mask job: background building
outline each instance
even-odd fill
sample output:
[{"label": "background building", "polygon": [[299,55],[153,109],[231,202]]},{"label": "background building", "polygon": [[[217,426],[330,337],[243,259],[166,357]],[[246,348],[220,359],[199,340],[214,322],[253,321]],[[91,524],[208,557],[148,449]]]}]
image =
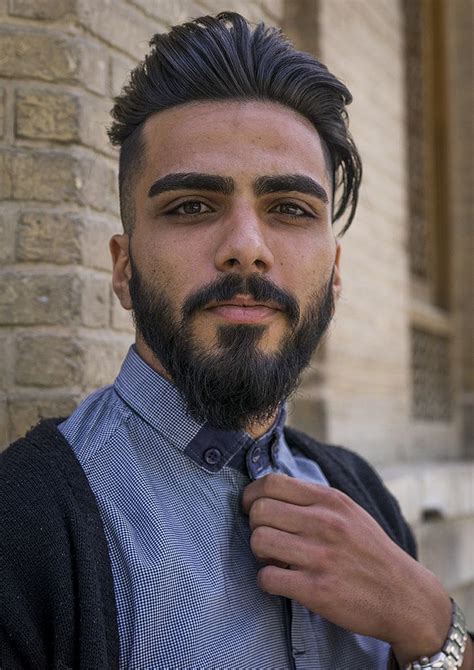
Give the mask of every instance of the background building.
[{"label": "background building", "polygon": [[299,48],[315,53],[348,85],[355,98],[350,110],[351,128],[364,162],[364,182],[357,218],[343,242],[343,293],[332,328],[291,408],[291,422],[317,437],[354,448],[376,465],[399,500],[419,539],[422,561],[442,578],[474,623],[474,302],[471,150],[472,144],[472,3],[465,0],[200,0],[0,0],[0,288],[0,444],[4,445],[25,432],[41,416],[66,416],[89,391],[112,381],[132,338],[131,318],[119,306],[111,290],[108,238],[119,230],[116,151],[109,146],[105,132],[112,96],[119,92],[131,68],[144,55],[151,35],[188,18],[233,8],[250,19],[280,25]]}]

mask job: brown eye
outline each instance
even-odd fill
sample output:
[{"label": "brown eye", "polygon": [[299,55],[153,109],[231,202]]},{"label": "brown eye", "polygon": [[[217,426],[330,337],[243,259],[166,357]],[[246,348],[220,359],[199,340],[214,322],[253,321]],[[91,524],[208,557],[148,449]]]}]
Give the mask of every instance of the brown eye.
[{"label": "brown eye", "polygon": [[183,203],[169,212],[170,214],[187,215],[197,215],[205,213],[212,211],[207,205],[200,201],[195,200],[191,200]]},{"label": "brown eye", "polygon": [[285,202],[277,205],[271,210],[278,214],[288,216],[294,218],[314,218],[314,215],[295,203],[289,202]]}]

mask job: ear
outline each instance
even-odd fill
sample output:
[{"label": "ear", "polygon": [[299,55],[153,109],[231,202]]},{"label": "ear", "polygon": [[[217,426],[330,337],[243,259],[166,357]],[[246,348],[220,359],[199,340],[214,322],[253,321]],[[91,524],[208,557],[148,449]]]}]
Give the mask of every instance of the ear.
[{"label": "ear", "polygon": [[128,234],[117,234],[112,237],[109,244],[113,264],[112,283],[113,289],[123,308],[131,311],[132,307],[129,290],[129,281],[131,277],[131,269],[129,253],[129,249],[130,239]]},{"label": "ear", "polygon": [[342,283],[340,265],[340,261],[342,250],[340,241],[336,241],[336,252],[334,265],[333,286],[332,285],[335,300],[339,299],[342,289]]}]

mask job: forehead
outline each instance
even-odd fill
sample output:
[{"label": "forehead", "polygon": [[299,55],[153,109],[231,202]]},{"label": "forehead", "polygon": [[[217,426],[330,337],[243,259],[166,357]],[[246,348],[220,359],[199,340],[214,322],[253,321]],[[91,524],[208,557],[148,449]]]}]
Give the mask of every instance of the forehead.
[{"label": "forehead", "polygon": [[144,125],[143,132],[145,159],[145,178],[151,180],[172,172],[201,172],[234,177],[236,181],[253,178],[263,174],[307,174],[329,188],[330,182],[326,169],[321,141],[315,128],[307,119],[293,110],[273,102],[247,101],[225,101],[221,102],[196,102],[169,109],[149,117]]}]

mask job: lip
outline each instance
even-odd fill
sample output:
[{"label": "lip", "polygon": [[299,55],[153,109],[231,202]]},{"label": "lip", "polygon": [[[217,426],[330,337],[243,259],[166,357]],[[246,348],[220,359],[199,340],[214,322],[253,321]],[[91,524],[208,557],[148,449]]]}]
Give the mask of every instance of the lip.
[{"label": "lip", "polygon": [[282,310],[274,304],[276,303],[262,303],[254,300],[246,296],[236,296],[227,302],[210,303],[206,310],[213,314],[233,323],[256,323],[270,319]]},{"label": "lip", "polygon": [[255,300],[248,296],[244,295],[236,295],[231,299],[227,301],[216,301],[212,302],[207,305],[206,309],[211,309],[223,306],[232,306],[249,308],[252,307],[266,307],[275,310],[281,311],[279,305],[271,301],[267,302],[260,302]]}]

